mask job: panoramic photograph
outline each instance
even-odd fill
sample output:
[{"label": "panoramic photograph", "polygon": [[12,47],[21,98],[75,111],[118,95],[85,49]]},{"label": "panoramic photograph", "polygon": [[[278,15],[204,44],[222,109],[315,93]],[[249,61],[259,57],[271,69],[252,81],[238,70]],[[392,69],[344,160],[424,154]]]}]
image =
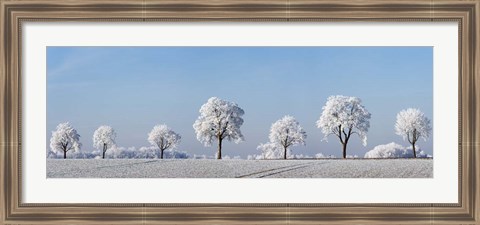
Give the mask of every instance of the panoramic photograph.
[{"label": "panoramic photograph", "polygon": [[433,178],[433,48],[428,46],[411,47],[397,46],[348,47],[330,46],[280,47],[216,46],[180,47],[77,47],[49,46],[47,50],[47,59],[46,178]]}]

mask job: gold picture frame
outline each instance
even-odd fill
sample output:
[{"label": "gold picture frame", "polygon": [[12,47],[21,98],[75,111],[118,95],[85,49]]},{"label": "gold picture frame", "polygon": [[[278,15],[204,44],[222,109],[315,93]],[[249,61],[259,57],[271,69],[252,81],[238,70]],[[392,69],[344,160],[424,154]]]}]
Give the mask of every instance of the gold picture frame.
[{"label": "gold picture frame", "polygon": [[[43,0],[0,0],[0,7],[0,81],[1,150],[0,155],[0,224],[78,224],[82,223],[97,224],[297,224],[480,224],[480,154],[479,150],[480,142],[480,42],[480,0],[341,0],[286,0],[282,1],[266,0],[206,0],[202,1],[186,0],[144,0],[140,1],[126,0],[77,0],[65,1]],[[58,21],[119,22],[184,21],[206,22],[215,21],[253,22],[262,21],[287,22],[334,22],[351,21],[426,22],[453,21],[459,24],[459,134],[459,202],[455,204],[393,204],[260,204],[78,204],[40,204],[22,203],[22,183],[21,176],[22,162],[21,151],[22,147],[21,136],[22,123],[21,40],[22,24],[27,21],[41,22]]]}]

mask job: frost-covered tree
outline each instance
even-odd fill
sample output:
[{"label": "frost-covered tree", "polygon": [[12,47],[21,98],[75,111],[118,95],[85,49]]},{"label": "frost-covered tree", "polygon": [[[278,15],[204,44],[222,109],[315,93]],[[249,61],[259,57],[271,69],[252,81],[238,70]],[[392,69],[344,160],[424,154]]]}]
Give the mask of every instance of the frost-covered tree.
[{"label": "frost-covered tree", "polygon": [[79,140],[80,136],[77,132],[68,122],[58,124],[55,131],[52,131],[52,136],[50,140],[50,147],[52,151],[56,153],[59,152],[63,152],[64,159],[66,159],[66,155],[68,151],[72,150],[76,151],[81,149],[81,144]]},{"label": "frost-covered tree", "polygon": [[94,133],[93,138],[93,144],[94,148],[101,149],[102,151],[102,157],[104,160],[106,151],[111,148],[115,145],[116,133],[113,128],[109,126],[103,125],[98,128]]},{"label": "frost-covered tree", "polygon": [[401,111],[397,114],[397,118],[396,122],[395,127],[396,134],[402,136],[406,140],[412,145],[413,155],[415,159],[416,157],[415,143],[419,140],[420,137],[426,141],[429,136],[431,131],[430,120],[418,109],[409,108]]},{"label": "frost-covered tree", "polygon": [[203,105],[201,107],[199,111],[200,115],[193,125],[198,140],[206,146],[210,146],[215,139],[218,142],[217,159],[222,159],[222,142],[224,139],[238,143],[244,140],[244,138],[241,132],[240,128],[244,121],[242,117],[244,114],[244,110],[239,107],[236,103],[226,101],[213,96]]},{"label": "frost-covered tree", "polygon": [[361,100],[357,97],[353,97],[338,95],[334,96],[330,96],[327,101],[325,106],[322,107],[323,111],[319,119],[316,123],[317,127],[322,129],[325,141],[330,134],[333,134],[339,138],[343,151],[343,159],[347,156],[346,152],[347,146],[352,134],[357,134],[362,140],[364,147],[367,143],[367,133],[370,125],[369,120],[372,116],[361,103]]},{"label": "frost-covered tree", "polygon": [[293,116],[285,116],[279,120],[272,124],[269,137],[271,143],[277,144],[283,148],[283,158],[287,160],[287,150],[289,147],[301,144],[305,145],[305,140],[307,136],[306,133]]},{"label": "frost-covered tree", "polygon": [[163,159],[164,151],[165,150],[174,148],[180,143],[181,137],[180,135],[176,133],[170,128],[166,125],[165,124],[161,125],[156,125],[151,131],[148,135],[148,140],[152,145],[156,145],[159,148],[160,152],[160,158]]}]

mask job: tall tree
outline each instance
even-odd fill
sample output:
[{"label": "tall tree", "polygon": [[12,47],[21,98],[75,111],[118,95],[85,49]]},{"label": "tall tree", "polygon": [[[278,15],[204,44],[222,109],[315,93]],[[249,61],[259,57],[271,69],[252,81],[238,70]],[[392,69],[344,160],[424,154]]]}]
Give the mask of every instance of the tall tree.
[{"label": "tall tree", "polygon": [[158,125],[154,126],[154,127],[148,135],[148,140],[152,145],[156,145],[159,148],[160,152],[160,158],[163,159],[164,151],[165,150],[174,148],[180,143],[181,137],[180,135],[176,133],[170,128],[166,125],[164,124],[162,125]]},{"label": "tall tree", "polygon": [[94,133],[93,138],[93,146],[98,149],[102,149],[102,158],[104,159],[107,150],[115,145],[116,133],[113,128],[109,126],[103,125],[98,128]]},{"label": "tall tree", "polygon": [[361,100],[357,97],[353,97],[338,95],[334,96],[330,96],[323,107],[323,111],[319,119],[316,123],[317,127],[322,129],[325,141],[329,135],[333,134],[338,137],[342,146],[343,158],[346,158],[347,146],[352,134],[357,134],[362,140],[365,147],[367,143],[367,133],[370,126],[369,120],[372,116],[361,103]]},{"label": "tall tree", "polygon": [[283,158],[287,160],[287,150],[291,147],[289,146],[294,146],[298,144],[302,144],[305,145],[305,140],[307,136],[306,133],[293,116],[285,116],[279,120],[272,124],[269,137],[271,143],[277,144],[283,148]]},{"label": "tall tree", "polygon": [[395,127],[396,134],[402,136],[404,140],[408,140],[408,142],[412,145],[413,155],[416,159],[416,149],[415,145],[417,141],[418,141],[420,137],[426,141],[429,136],[431,131],[430,120],[418,109],[409,108],[401,111],[397,114],[397,118],[396,122]]},{"label": "tall tree", "polygon": [[81,144],[79,140],[80,136],[77,132],[68,122],[58,124],[55,131],[52,131],[52,136],[50,140],[50,147],[52,151],[56,153],[59,152],[63,152],[64,158],[65,160],[68,151],[72,150],[76,151],[81,149]]},{"label": "tall tree", "polygon": [[216,97],[212,97],[203,105],[201,107],[199,111],[200,115],[193,125],[198,140],[206,146],[210,146],[214,140],[217,140],[218,145],[217,152],[217,159],[222,159],[222,142],[224,139],[238,143],[244,140],[244,138],[240,130],[240,128],[244,121],[242,117],[244,114],[244,110],[242,109],[235,103],[223,100]]}]

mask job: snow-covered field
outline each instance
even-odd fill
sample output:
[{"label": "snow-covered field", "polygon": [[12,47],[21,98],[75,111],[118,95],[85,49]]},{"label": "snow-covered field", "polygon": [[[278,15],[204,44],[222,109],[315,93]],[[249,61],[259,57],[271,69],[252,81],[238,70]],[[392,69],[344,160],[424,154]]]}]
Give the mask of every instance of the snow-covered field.
[{"label": "snow-covered field", "polygon": [[202,159],[166,159],[162,160],[150,159],[107,159],[103,160],[85,159],[47,159],[47,178],[433,178],[433,159],[344,159],[292,160],[224,160]]}]

